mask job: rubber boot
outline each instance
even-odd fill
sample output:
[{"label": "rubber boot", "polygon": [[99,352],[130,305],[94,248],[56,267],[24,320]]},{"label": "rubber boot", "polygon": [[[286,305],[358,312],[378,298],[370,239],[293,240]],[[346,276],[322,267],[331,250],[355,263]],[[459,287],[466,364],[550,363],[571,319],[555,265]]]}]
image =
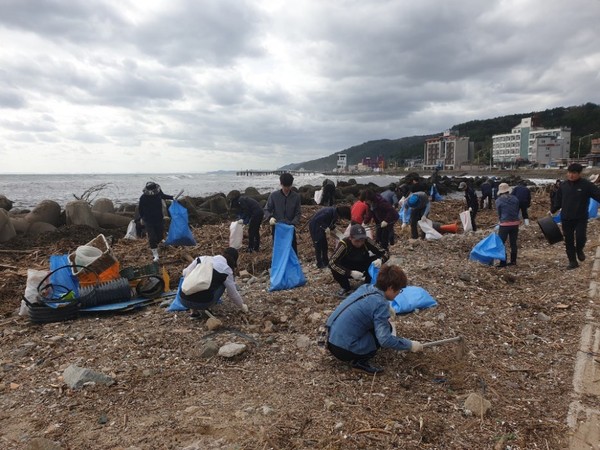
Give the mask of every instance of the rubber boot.
[{"label": "rubber boot", "polygon": [[153,257],[153,262],[157,262],[159,261],[159,257],[158,250],[157,248],[155,249],[151,249],[151,250]]}]

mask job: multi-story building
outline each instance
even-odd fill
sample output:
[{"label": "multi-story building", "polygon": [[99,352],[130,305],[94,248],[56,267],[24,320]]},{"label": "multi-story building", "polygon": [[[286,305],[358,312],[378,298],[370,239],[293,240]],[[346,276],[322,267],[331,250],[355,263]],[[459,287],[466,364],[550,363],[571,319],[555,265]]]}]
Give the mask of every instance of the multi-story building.
[{"label": "multi-story building", "polygon": [[523,161],[545,165],[549,165],[554,161],[561,159],[568,158],[571,141],[571,132],[570,128],[563,127],[551,129],[546,129],[536,125],[534,117],[522,118],[520,124],[513,128],[511,132],[506,134],[492,135],[493,145],[492,149],[494,162],[512,164]]},{"label": "multi-story building", "polygon": [[439,168],[443,170],[451,170],[460,168],[462,164],[470,159],[470,151],[471,147],[469,137],[460,137],[454,130],[446,130],[442,136],[427,139],[424,146],[424,155],[423,170]]}]

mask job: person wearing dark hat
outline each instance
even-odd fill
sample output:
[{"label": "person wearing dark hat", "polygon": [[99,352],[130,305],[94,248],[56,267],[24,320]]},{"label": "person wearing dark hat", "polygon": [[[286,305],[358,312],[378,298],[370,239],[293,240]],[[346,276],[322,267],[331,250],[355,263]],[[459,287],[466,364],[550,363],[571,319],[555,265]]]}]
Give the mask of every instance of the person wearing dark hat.
[{"label": "person wearing dark hat", "polygon": [[335,229],[338,219],[350,220],[351,211],[349,206],[339,206],[337,207],[328,207],[320,209],[309,221],[309,229],[315,250],[315,256],[317,268],[326,268],[329,264],[327,235],[331,230]]},{"label": "person wearing dark hat", "polygon": [[[411,209],[410,215],[411,239],[419,239],[419,228],[418,223],[424,215],[426,216],[429,210],[430,203],[429,202],[429,195],[423,191],[419,191],[410,195],[406,201],[406,206]],[[424,240],[424,235],[421,236]]]},{"label": "person wearing dark hat", "polygon": [[372,261],[376,267],[380,267],[389,257],[388,251],[367,236],[366,232],[363,226],[359,224],[351,225],[349,237],[342,239],[339,243],[331,257],[329,265],[334,278],[342,288],[337,294],[342,297],[351,292],[350,278],[360,282],[364,277],[365,282],[370,283],[371,278],[367,271]]},{"label": "person wearing dark hat", "polygon": [[419,342],[397,337],[391,324],[390,303],[407,285],[407,277],[400,267],[393,265],[385,265],[379,272],[375,285],[366,284],[360,287],[343,301],[333,312],[326,321],[328,336],[326,346],[333,356],[342,361],[350,362],[353,370],[361,371],[371,375],[381,373],[383,369],[370,365],[370,361],[376,354],[379,348],[389,348],[399,351],[421,352],[424,346]]},{"label": "person wearing dark hat", "polygon": [[195,258],[193,262],[184,269],[182,274],[184,278],[190,274],[197,265],[203,262],[208,257],[212,263],[213,269],[211,282],[208,289],[200,291],[187,295],[180,290],[179,294],[182,305],[191,309],[191,318],[196,318],[200,316],[201,311],[207,310],[218,302],[226,289],[229,299],[244,312],[248,313],[248,307],[244,302],[236,288],[233,272],[237,266],[238,252],[235,248],[227,247],[221,254],[212,257],[206,256],[202,256]]},{"label": "person wearing dark hat", "polygon": [[600,202],[600,188],[589,180],[581,177],[582,165],[577,163],[572,163],[567,168],[567,180],[561,183],[556,193],[555,200],[551,206],[550,215],[560,210],[562,227],[565,243],[566,253],[569,260],[568,270],[574,269],[579,266],[578,262],[586,260],[584,249],[587,239],[587,233],[588,211],[590,198]]},{"label": "person wearing dark hat", "polygon": [[[530,224],[529,219],[528,213],[528,209],[531,205],[531,192],[527,186],[526,181],[521,180],[518,185],[513,188],[512,193],[519,201],[519,206],[522,218],[525,225],[527,226]],[[500,195],[500,192],[497,193]]]},{"label": "person wearing dark hat", "polygon": [[470,213],[473,232],[477,231],[476,216],[478,211],[479,205],[478,199],[476,194],[472,187],[467,183],[463,181],[459,183],[458,190],[464,191],[466,206]]},{"label": "person wearing dark hat", "polygon": [[240,223],[248,225],[248,246],[247,251],[248,253],[259,252],[260,246],[260,225],[264,217],[264,211],[258,202],[258,201],[251,197],[243,196],[234,196],[231,200],[231,208],[239,210]]},{"label": "person wearing dark hat", "polygon": [[[275,225],[277,222],[295,226],[296,227],[299,223],[301,215],[301,199],[299,194],[292,189],[293,182],[294,178],[291,174],[286,172],[280,175],[280,179],[281,189],[272,192],[269,196],[264,210],[265,214],[265,219],[269,219],[269,223],[272,228],[272,235],[275,236]],[[294,229],[292,241],[292,248],[298,256],[296,234]]]},{"label": "person wearing dark hat", "polygon": [[518,249],[517,242],[520,222],[519,217],[520,203],[518,198],[510,192],[510,186],[506,183],[500,183],[498,190],[498,197],[496,200],[496,208],[499,219],[499,226],[498,235],[504,244],[509,237],[510,246],[511,250],[510,255],[510,261],[508,264],[504,261],[499,263],[498,267],[504,267],[508,265],[516,265]]},{"label": "person wearing dark hat", "polygon": [[159,261],[158,244],[163,240],[164,234],[163,200],[171,200],[175,197],[163,193],[160,186],[156,182],[148,181],[144,187],[142,196],[140,197],[138,207],[138,213],[141,221],[142,221],[148,236],[149,244],[153,257],[153,262]]}]

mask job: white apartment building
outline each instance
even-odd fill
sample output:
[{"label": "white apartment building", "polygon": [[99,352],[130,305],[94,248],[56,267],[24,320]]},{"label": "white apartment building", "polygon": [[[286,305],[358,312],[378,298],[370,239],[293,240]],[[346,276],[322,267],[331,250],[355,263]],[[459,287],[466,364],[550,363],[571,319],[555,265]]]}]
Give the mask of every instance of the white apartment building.
[{"label": "white apartment building", "polygon": [[424,151],[423,170],[439,168],[443,170],[451,170],[460,168],[461,164],[469,160],[470,141],[469,137],[461,137],[455,134],[451,130],[446,130],[442,136],[427,139],[424,146]]},{"label": "white apartment building", "polygon": [[511,133],[505,134],[493,135],[493,159],[495,163],[514,163],[518,161],[527,161],[538,164],[547,165],[559,159],[568,158],[571,142],[571,129],[564,127],[549,129],[535,126],[534,119],[530,117],[522,119],[520,124],[513,128]]}]

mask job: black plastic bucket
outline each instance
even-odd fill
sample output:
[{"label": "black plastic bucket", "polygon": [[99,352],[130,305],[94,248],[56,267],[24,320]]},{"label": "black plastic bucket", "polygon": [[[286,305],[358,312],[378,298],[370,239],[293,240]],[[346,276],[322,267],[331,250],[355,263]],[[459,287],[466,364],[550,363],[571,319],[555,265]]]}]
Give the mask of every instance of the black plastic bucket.
[{"label": "black plastic bucket", "polygon": [[563,241],[563,235],[559,227],[552,217],[549,216],[538,219],[538,224],[550,245]]}]

